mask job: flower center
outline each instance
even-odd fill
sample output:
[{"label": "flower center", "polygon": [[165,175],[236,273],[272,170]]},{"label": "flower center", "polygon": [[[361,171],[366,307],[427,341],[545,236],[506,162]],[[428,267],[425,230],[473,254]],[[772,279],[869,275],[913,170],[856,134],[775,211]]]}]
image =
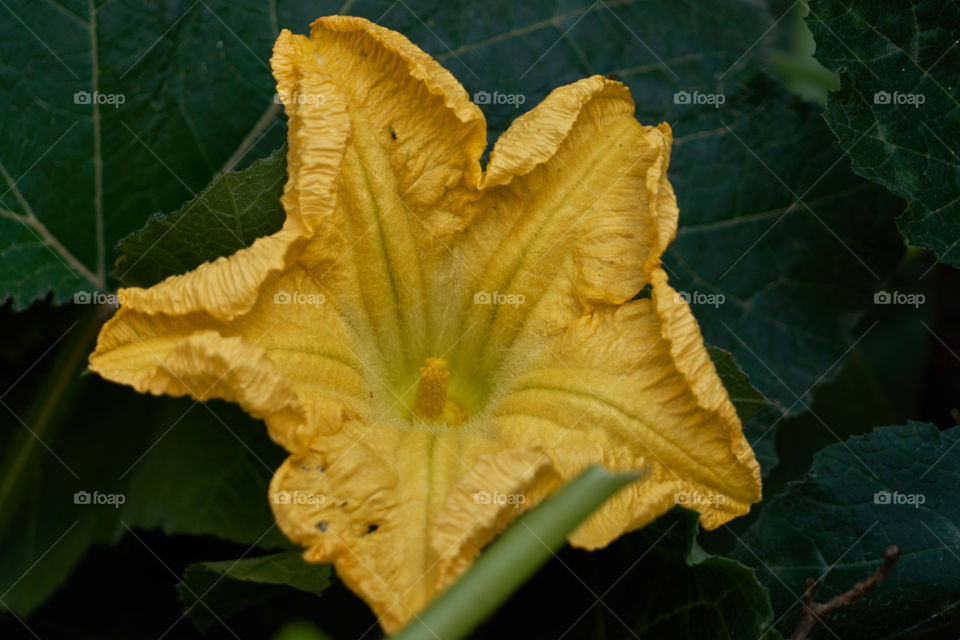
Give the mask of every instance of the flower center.
[{"label": "flower center", "polygon": [[427,358],[424,364],[420,369],[420,375],[416,390],[414,406],[412,412],[412,418],[430,422],[443,422],[453,425],[458,425],[464,422],[467,416],[461,407],[447,396],[447,385],[450,374],[445,360],[441,358]]}]

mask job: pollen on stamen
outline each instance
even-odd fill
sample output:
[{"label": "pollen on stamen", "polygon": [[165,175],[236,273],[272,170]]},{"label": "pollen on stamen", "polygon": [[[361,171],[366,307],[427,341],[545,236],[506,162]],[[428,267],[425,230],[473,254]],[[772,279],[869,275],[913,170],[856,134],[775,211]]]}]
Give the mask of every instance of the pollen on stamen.
[{"label": "pollen on stamen", "polygon": [[413,413],[419,418],[430,421],[435,421],[441,419],[447,400],[447,383],[449,376],[449,372],[446,367],[446,361],[441,358],[427,358],[424,364],[420,369],[420,378],[416,389],[415,404]]},{"label": "pollen on stamen", "polygon": [[420,369],[420,377],[416,389],[415,402],[412,413],[413,417],[428,422],[444,422],[455,425],[462,423],[466,417],[459,405],[447,397],[447,383],[450,375],[444,359],[440,358],[427,358],[424,364]]}]

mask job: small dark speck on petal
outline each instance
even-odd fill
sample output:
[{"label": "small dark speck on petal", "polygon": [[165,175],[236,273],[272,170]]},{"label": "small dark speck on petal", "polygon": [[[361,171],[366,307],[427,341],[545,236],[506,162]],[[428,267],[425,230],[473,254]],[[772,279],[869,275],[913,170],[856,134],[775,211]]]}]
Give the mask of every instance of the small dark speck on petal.
[{"label": "small dark speck on petal", "polygon": [[316,528],[321,532],[326,532],[328,528],[328,523],[325,521],[321,520],[316,523]]},{"label": "small dark speck on petal", "polygon": [[379,525],[374,523],[369,525],[364,535],[370,534],[378,530],[379,526]]}]

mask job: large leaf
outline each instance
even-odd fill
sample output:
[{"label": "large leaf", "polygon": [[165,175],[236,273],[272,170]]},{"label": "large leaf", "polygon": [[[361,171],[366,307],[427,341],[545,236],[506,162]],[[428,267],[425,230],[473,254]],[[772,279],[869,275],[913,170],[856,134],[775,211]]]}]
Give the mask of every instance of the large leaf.
[{"label": "large leaf", "polygon": [[[764,470],[764,495],[770,498],[782,491],[785,483],[801,476],[809,469],[814,454],[824,447],[870,431],[878,424],[901,424],[915,416],[920,394],[924,392],[924,370],[929,357],[928,344],[933,339],[927,327],[933,327],[934,305],[927,303],[917,307],[901,304],[879,305],[870,316],[860,339],[836,368],[838,373],[832,381],[819,385],[809,406],[810,411],[795,417],[784,417],[772,423],[764,421],[763,409],[745,424],[745,433]],[[930,258],[915,250],[902,263],[894,279],[884,284],[883,289],[934,300],[933,278],[922,279],[923,274],[930,269]],[[732,528],[742,530],[749,517],[731,523]],[[777,461],[777,472],[769,474],[772,461]],[[943,378],[942,384],[950,387],[950,382]],[[953,358],[945,352],[944,357]]]},{"label": "large leaf", "polygon": [[[106,289],[116,240],[141,226],[150,211],[171,210],[209,183],[214,174],[240,160],[266,133],[271,149],[281,141],[282,131],[271,127],[279,108],[274,103],[268,59],[278,29],[277,14],[268,4],[252,0],[237,2],[184,2],[168,0],[148,6],[129,0],[40,4],[26,0],[11,0],[2,4],[0,31],[0,140],[0,300],[11,298],[18,310],[51,293],[54,303],[68,301],[77,290]],[[217,232],[229,235],[234,230],[223,226]],[[298,31],[307,28],[296,15]]]},{"label": "large leaf", "polygon": [[289,547],[289,543],[276,528],[267,500],[268,482],[286,454],[269,439],[262,424],[248,416],[236,406],[218,402],[206,404],[183,400],[154,401],[151,417],[154,427],[149,444],[136,459],[123,461],[123,473],[127,481],[127,501],[120,513],[126,525],[147,528],[159,528],[170,534],[211,535],[236,542],[268,548]]},{"label": "large leaf", "polygon": [[880,565],[885,547],[899,545],[902,557],[889,578],[860,603],[839,610],[816,635],[823,638],[873,639],[902,637],[909,631],[933,628],[960,628],[960,527],[960,458],[956,447],[960,441],[960,426],[941,432],[932,425],[913,422],[901,427],[884,427],[823,449],[815,458],[807,477],[793,484],[764,508],[759,518],[741,538],[733,557],[757,568],[760,580],[769,588],[781,632],[794,628],[801,614],[801,597],[807,577],[817,579],[815,596],[822,602],[849,589]]},{"label": "large leaf", "polygon": [[909,200],[910,207],[897,223],[909,242],[933,250],[940,260],[960,268],[960,158],[957,154],[957,141],[960,137],[960,5],[951,0],[812,0],[808,22],[817,42],[816,58],[826,66],[841,73],[841,89],[829,95],[825,119],[853,160],[855,171]]},{"label": "large leaf", "polygon": [[732,113],[704,115],[696,131],[679,131],[671,171],[681,210],[681,227],[664,260],[677,286],[689,296],[707,342],[731,350],[756,387],[787,414],[805,411],[812,389],[833,377],[848,346],[862,336],[857,326],[872,303],[879,279],[890,275],[903,249],[891,220],[900,205],[878,188],[862,181],[850,171],[843,153],[823,123],[817,108],[786,94],[765,79],[758,79],[727,100]]}]

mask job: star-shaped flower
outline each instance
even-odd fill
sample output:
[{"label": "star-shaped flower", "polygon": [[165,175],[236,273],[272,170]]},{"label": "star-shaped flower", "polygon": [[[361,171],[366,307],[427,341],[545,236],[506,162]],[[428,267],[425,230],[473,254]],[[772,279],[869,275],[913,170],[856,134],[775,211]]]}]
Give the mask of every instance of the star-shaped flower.
[{"label": "star-shaped flower", "polygon": [[[487,143],[484,116],[452,75],[403,36],[359,18],[327,17],[314,22],[310,37],[281,33],[271,63],[289,120],[285,225],[247,248],[147,289],[125,289],[125,303],[103,329],[89,367],[106,378],[156,394],[232,400],[266,423],[272,438],[291,453],[272,479],[271,503],[284,534],[305,546],[308,561],[333,563],[344,582],[372,606],[388,632],[399,628],[468,567],[484,546],[513,519],[592,463],[616,470],[647,468],[650,473],[612,498],[569,537],[573,545],[593,550],[657,518],[683,497],[709,529],[746,512],[760,496],[760,471],[688,306],[669,285],[659,259],[676,232],[678,210],[667,172],[672,137],[669,126],[640,126],[627,88],[597,75],[557,89],[499,137],[484,171],[479,161]],[[633,299],[648,285],[650,296]]]}]

